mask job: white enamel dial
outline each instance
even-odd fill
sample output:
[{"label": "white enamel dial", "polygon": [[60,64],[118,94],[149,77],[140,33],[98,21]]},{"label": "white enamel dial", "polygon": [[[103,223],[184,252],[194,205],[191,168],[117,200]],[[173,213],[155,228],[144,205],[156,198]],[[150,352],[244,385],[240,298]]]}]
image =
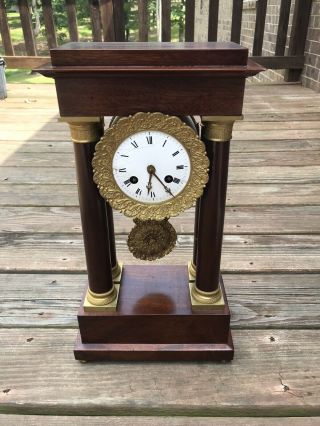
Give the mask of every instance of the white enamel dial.
[{"label": "white enamel dial", "polygon": [[160,131],[142,131],[132,135],[123,141],[118,147],[114,155],[112,165],[114,178],[117,184],[124,193],[131,198],[143,203],[160,203],[165,202],[175,197],[184,189],[188,182],[191,170],[191,162],[187,151],[184,147],[177,139],[172,136]]}]

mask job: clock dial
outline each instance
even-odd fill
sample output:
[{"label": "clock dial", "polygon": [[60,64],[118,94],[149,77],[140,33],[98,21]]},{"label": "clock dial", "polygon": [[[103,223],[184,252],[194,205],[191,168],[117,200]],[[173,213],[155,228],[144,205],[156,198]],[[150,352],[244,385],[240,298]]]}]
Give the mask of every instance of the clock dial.
[{"label": "clock dial", "polygon": [[184,123],[177,117],[168,116],[158,112],[149,113],[139,112],[132,116],[119,118],[110,128],[106,130],[104,135],[96,145],[93,161],[93,178],[101,194],[109,203],[111,207],[118,210],[127,216],[142,220],[161,220],[177,215],[181,212],[193,206],[197,199],[202,195],[204,187],[208,179],[208,170],[209,162],[205,152],[205,146],[193,129]]},{"label": "clock dial", "polygon": [[113,158],[112,164],[114,179],[121,190],[129,197],[140,202],[150,204],[165,202],[177,196],[186,186],[189,180],[191,169],[191,164],[189,155],[186,149],[177,139],[170,135],[161,131],[155,130],[138,132],[126,138],[118,147]]}]

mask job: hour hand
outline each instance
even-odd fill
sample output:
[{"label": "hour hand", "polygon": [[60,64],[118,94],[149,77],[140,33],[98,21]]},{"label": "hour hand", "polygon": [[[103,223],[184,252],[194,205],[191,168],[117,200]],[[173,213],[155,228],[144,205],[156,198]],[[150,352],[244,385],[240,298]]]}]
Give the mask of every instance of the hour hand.
[{"label": "hour hand", "polygon": [[148,196],[152,188],[151,180],[154,172],[155,170],[154,166],[149,166],[148,165],[147,170],[149,174],[149,179],[148,183],[146,187],[148,191]]},{"label": "hour hand", "polygon": [[148,191],[148,196],[152,188],[151,180],[152,178],[152,174],[150,174],[148,183],[146,187]]}]

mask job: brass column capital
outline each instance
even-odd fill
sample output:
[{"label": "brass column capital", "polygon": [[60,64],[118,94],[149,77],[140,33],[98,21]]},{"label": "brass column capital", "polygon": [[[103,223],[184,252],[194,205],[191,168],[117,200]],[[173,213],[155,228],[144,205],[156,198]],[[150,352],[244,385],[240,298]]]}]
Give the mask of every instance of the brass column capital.
[{"label": "brass column capital", "polygon": [[103,117],[62,117],[58,120],[61,122],[67,122],[69,125],[71,136],[72,141],[75,143],[88,143],[95,142],[99,140],[102,134],[103,130]]},{"label": "brass column capital", "polygon": [[244,116],[202,116],[201,119],[204,126],[204,138],[213,142],[226,142],[231,140],[232,136],[232,131],[234,122],[238,120],[242,120]]}]

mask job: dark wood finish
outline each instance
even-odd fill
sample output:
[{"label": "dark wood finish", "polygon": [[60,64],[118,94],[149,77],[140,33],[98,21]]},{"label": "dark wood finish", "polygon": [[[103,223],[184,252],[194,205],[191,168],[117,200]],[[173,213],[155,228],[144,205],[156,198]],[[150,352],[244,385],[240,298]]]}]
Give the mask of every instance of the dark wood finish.
[{"label": "dark wood finish", "polygon": [[[270,69],[284,69],[288,68],[293,69],[302,69],[304,62],[304,56],[258,56],[256,57],[251,57],[250,59],[264,67]],[[51,60],[50,56],[38,56],[34,57],[22,56],[14,56],[16,57],[5,56],[6,64],[8,68],[31,68],[39,67],[45,64],[50,64]]]},{"label": "dark wood finish", "polygon": [[161,5],[161,41],[164,42],[170,42],[171,40],[171,0],[162,0]]},{"label": "dark wood finish", "polygon": [[108,240],[108,225],[105,201],[100,195],[96,185],[93,181],[93,173],[91,164],[95,150],[96,141],[91,143],[74,143],[75,158],[76,163],[79,201],[87,267],[89,284],[90,289],[96,293],[104,293],[108,291],[112,288],[112,276],[110,256],[110,248]]},{"label": "dark wood finish", "polygon": [[[264,69],[260,66],[247,60],[248,51],[233,43],[179,43],[175,44],[159,43],[72,43],[51,51],[53,65],[38,69],[41,73],[55,78],[61,116],[123,116],[140,111],[158,111],[183,117],[184,121],[196,129],[196,124],[190,115],[240,115],[242,111],[245,78]],[[187,266],[125,266],[122,277],[117,311],[85,312],[81,306],[78,317],[81,338],[76,344],[75,355],[79,360],[230,360],[234,356],[230,333],[230,313],[227,305],[211,309],[203,305],[201,311],[195,311],[191,305]],[[75,144],[80,203],[90,288],[96,292],[103,292],[112,285],[111,264],[116,265],[116,258],[111,210],[101,198],[93,181],[91,161],[95,144]],[[197,285],[201,290],[213,291],[220,283],[225,297],[220,270],[220,263],[228,167],[229,142],[221,143],[206,142],[208,155],[211,161],[210,180],[201,199],[195,235],[198,240],[196,251],[197,275]]]},{"label": "dark wood finish", "polygon": [[190,42],[194,41],[194,35],[195,15],[195,0],[186,0],[185,7],[186,8],[185,15],[185,40],[186,42]]},{"label": "dark wood finish", "polygon": [[99,0],[89,0],[90,15],[92,30],[92,38],[94,42],[101,42],[102,40],[101,21],[99,5]]},{"label": "dark wood finish", "polygon": [[[286,81],[293,81],[298,80],[302,69],[301,61],[303,57],[309,18],[311,9],[311,0],[304,1],[300,0],[295,3],[295,10],[290,40],[291,52],[289,56],[285,56],[285,48],[290,10],[291,0],[281,0],[280,12],[275,53],[276,58],[270,57],[261,57],[262,51],[267,4],[267,0],[258,0],[256,7],[257,12],[255,32],[253,46],[253,56],[262,58],[258,62],[271,69],[288,69],[286,76]],[[125,26],[124,0],[100,0],[100,11],[99,7],[99,0],[89,0],[89,6],[93,41],[124,41],[127,37]],[[51,0],[42,0],[45,26],[47,31],[48,49],[57,45],[57,38],[52,15]],[[243,0],[233,0],[231,34],[231,40],[240,43],[243,4]],[[162,41],[171,41],[171,0],[161,0],[161,35]],[[185,0],[185,41],[193,41],[194,37],[195,11],[195,0]],[[148,41],[148,0],[138,0],[139,41]],[[6,55],[14,55],[4,5],[4,0],[0,0],[0,28]],[[218,24],[219,0],[209,0],[208,41],[217,40]],[[71,40],[78,41],[78,32],[76,15],[75,0],[66,0],[66,9]],[[35,56],[35,42],[30,29],[30,13],[24,11],[25,27],[24,32],[28,32],[25,39],[28,57]],[[29,67],[29,59],[24,60],[24,55],[17,63],[18,67]],[[20,4],[27,5],[27,0],[21,0]]]},{"label": "dark wood finish", "polygon": [[256,5],[256,18],[254,38],[252,53],[253,56],[260,56],[262,52],[263,41],[264,35],[265,23],[267,7],[267,0],[257,0]]},{"label": "dark wood finish", "polygon": [[138,9],[139,29],[139,41],[144,42],[148,41],[148,0],[139,0],[138,3]]},{"label": "dark wood finish", "polygon": [[291,4],[291,0],[281,0],[280,10],[276,44],[275,51],[275,55],[278,56],[284,56],[287,37],[288,26],[290,13]]},{"label": "dark wood finish", "polygon": [[108,227],[109,242],[110,250],[110,256],[111,264],[112,268],[116,266],[117,265],[116,246],[115,237],[114,224],[113,215],[113,211],[109,203],[107,201],[106,204],[106,211]]},{"label": "dark wood finish", "polygon": [[106,42],[113,42],[115,39],[114,25],[113,6],[113,1],[111,0],[100,0],[100,6],[101,20],[103,32],[103,40]]},{"label": "dark wood finish", "polygon": [[32,25],[28,0],[18,0],[18,4],[21,22],[24,38],[27,55],[32,56],[36,56],[37,54],[35,41],[33,32]]},{"label": "dark wood finish", "polygon": [[113,7],[114,21],[115,41],[124,42],[125,40],[125,27],[124,6],[124,0],[113,0]]},{"label": "dark wood finish", "polygon": [[219,0],[209,0],[209,13],[208,34],[208,41],[217,41],[218,24],[219,4]]},{"label": "dark wood finish", "polygon": [[[215,115],[239,115],[242,111],[242,103],[244,88],[244,79],[231,78],[222,78],[223,70],[216,78],[204,75],[201,79],[200,73],[187,76],[179,71],[175,76],[173,71],[166,73],[145,73],[135,74],[124,71],[111,74],[108,79],[105,71],[82,77],[81,84],[78,78],[71,79],[65,76],[60,76],[56,80],[60,112],[62,116],[118,115],[123,116],[137,112],[160,111],[174,115],[204,114]],[[193,97],[194,93],[206,93],[206,96]],[[78,102],[74,102],[72,96],[77,93]]]},{"label": "dark wood finish", "polygon": [[197,257],[198,237],[198,230],[199,222],[200,204],[200,200],[198,199],[196,203],[195,211],[194,224],[194,237],[193,250],[193,254],[192,261],[195,266],[197,263]]},{"label": "dark wood finish", "polygon": [[241,31],[242,18],[243,6],[243,0],[233,0],[232,16],[231,35],[231,41],[232,41],[236,43],[240,43]]},{"label": "dark wood finish", "polygon": [[[292,26],[288,55],[303,55],[304,53],[305,46],[311,9],[312,4],[312,0],[296,0],[295,5],[293,18],[292,22]],[[300,76],[302,69],[300,70],[288,70],[285,75],[285,81],[299,81]]]},{"label": "dark wood finish", "polygon": [[[229,327],[230,323],[230,312],[227,305],[215,310],[204,310],[200,312],[193,312],[190,301],[188,282],[188,272],[186,266],[160,266],[147,265],[143,266],[125,266],[119,295],[118,308],[116,312],[85,312],[80,308],[78,316],[82,344],[95,344],[97,349],[109,349],[111,353],[103,353],[107,360],[111,356],[114,349],[121,352],[120,358],[124,360],[136,359],[131,350],[137,350],[139,360],[160,360],[164,356],[169,360],[173,360],[196,359],[201,359],[201,352],[205,351],[208,360],[230,360],[233,356],[233,349],[230,343]],[[89,354],[79,352],[78,346],[75,353],[78,359]],[[90,351],[89,355],[92,361],[94,353]],[[107,348],[98,345],[109,344]],[[173,343],[177,348],[172,347]]]},{"label": "dark wood finish", "polygon": [[[65,46],[51,51],[53,67],[49,66],[37,69],[42,74],[56,78],[60,111],[62,116],[82,116],[125,115],[139,111],[162,111],[169,114],[188,115],[241,115],[245,77],[251,76],[262,70],[262,67],[247,60],[247,50],[233,43],[80,43],[70,43]],[[77,102],[73,101],[77,93]],[[117,59],[120,63],[116,67]]]},{"label": "dark wood finish", "polygon": [[57,46],[57,41],[55,27],[53,16],[52,4],[51,0],[41,0],[42,6],[44,23],[46,31],[46,36],[49,49],[53,48]]},{"label": "dark wood finish", "polygon": [[224,220],[228,173],[229,152],[230,146],[229,142],[215,142],[205,140],[207,154],[210,161],[209,180],[205,188],[203,195],[200,200],[200,205],[198,229],[198,241],[196,269],[197,278],[196,281],[197,286],[200,290],[208,292],[214,291],[218,288],[220,275],[220,268],[222,247]]},{"label": "dark wood finish", "polygon": [[299,69],[303,68],[304,62],[304,56],[256,56],[251,58],[252,60],[269,69],[284,69],[288,68],[293,69]]},{"label": "dark wood finish", "polygon": [[69,32],[70,40],[75,42],[79,40],[78,29],[77,22],[76,7],[75,0],[65,0],[66,4],[67,15]]},{"label": "dark wood finish", "polygon": [[5,5],[4,0],[0,0],[0,29],[1,37],[4,49],[5,55],[13,56],[14,54],[14,49],[12,43],[9,27],[7,18]]},{"label": "dark wood finish", "polygon": [[[304,56],[284,56],[286,57],[278,56],[280,57],[272,56],[258,56],[256,57],[250,57],[253,61],[268,69],[286,69],[284,68],[300,69],[303,67],[304,61]],[[30,57],[26,56],[20,57],[22,56],[6,57],[5,55],[6,65],[9,68],[31,68],[40,67],[41,65],[50,64],[51,60],[50,56],[34,56]]]},{"label": "dark wood finish", "polygon": [[85,344],[81,342],[81,337],[79,332],[76,342],[74,351],[75,359],[88,362],[107,361],[159,361],[164,362],[177,361],[181,362],[200,361],[232,361],[234,354],[234,350],[232,338],[230,332],[228,342],[223,344],[219,343],[196,344],[192,343],[184,344],[141,344],[137,343],[131,344],[110,344],[106,343],[94,344]]},{"label": "dark wood finish", "polygon": [[[223,65],[224,70],[227,65],[247,65],[248,54],[248,50],[234,43],[229,42],[223,43],[160,43],[154,42],[144,43],[140,42],[132,43],[101,43],[82,42],[78,43],[68,43],[58,48],[51,51],[52,64],[55,66],[85,66],[88,73],[89,67],[108,66],[113,66],[119,68],[122,66],[148,66],[152,67],[177,66],[190,66]],[[216,70],[212,68],[212,73]]]}]

